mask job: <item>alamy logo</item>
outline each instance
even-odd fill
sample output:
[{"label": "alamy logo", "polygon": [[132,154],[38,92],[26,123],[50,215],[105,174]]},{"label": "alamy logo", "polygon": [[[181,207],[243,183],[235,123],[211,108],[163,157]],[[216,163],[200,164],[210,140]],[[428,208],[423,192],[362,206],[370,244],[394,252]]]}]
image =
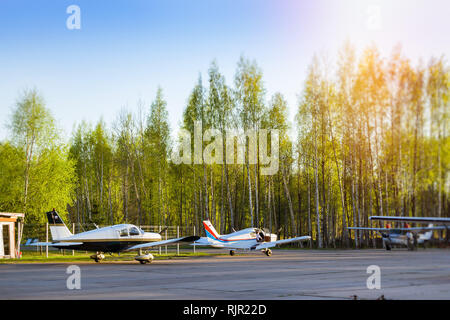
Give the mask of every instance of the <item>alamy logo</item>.
[{"label": "alamy logo", "polygon": [[369,274],[371,274],[368,278],[366,282],[366,284],[367,288],[371,290],[374,289],[381,289],[381,271],[379,266],[375,265],[371,265],[367,267],[367,271],[365,271]]},{"label": "alamy logo", "polygon": [[381,30],[382,27],[381,10],[380,6],[376,5],[371,5],[367,7],[367,15],[366,26],[368,30],[376,31]]},{"label": "alamy logo", "polygon": [[81,289],[81,270],[79,266],[75,265],[70,265],[66,270],[66,274],[70,274],[70,275],[67,279],[66,283],[67,289],[71,290],[76,289]]},{"label": "alamy logo", "polygon": [[[261,167],[261,175],[273,175],[277,173],[279,168],[279,131],[275,129],[269,130],[264,129],[241,132],[230,130],[225,130],[225,138],[221,131],[213,128],[203,131],[201,121],[194,121],[193,144],[193,158],[192,155],[191,132],[185,129],[181,129],[179,133],[178,148],[175,148],[171,156],[172,161],[176,164],[214,164],[225,164],[224,159],[227,165],[236,164],[245,164],[246,146],[248,144],[248,164],[254,165],[258,163],[266,167]],[[203,149],[203,142],[211,142],[204,147]],[[270,150],[268,144],[269,136],[270,138]]]},{"label": "alamy logo", "polygon": [[66,22],[66,26],[69,30],[80,29],[81,29],[81,11],[79,6],[77,5],[71,5],[67,7],[66,12],[68,14],[72,14],[67,18]]}]

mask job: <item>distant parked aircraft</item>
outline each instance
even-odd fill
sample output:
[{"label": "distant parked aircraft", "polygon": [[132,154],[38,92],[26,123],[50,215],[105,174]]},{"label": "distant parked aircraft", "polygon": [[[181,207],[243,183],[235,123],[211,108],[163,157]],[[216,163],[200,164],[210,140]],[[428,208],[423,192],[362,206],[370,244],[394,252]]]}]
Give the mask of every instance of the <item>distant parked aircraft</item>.
[{"label": "distant parked aircraft", "polygon": [[[408,247],[408,249],[412,250],[416,248],[417,244],[424,244],[431,239],[434,230],[447,230],[450,223],[450,218],[422,217],[407,217],[385,216],[370,216],[369,220],[394,221],[405,222],[405,226],[402,228],[391,228],[389,223],[386,228],[373,228],[349,227],[350,230],[367,230],[376,231],[381,234],[386,250],[391,250],[392,245],[400,245]],[[406,222],[423,223],[429,223],[428,227],[410,227]],[[441,224],[437,226],[433,226],[433,224]]]},{"label": "distant parked aircraft", "polygon": [[352,227],[348,227],[348,229],[353,230],[366,230],[379,232],[382,237],[383,242],[386,250],[391,250],[393,245],[406,246],[410,250],[414,250],[418,244],[423,244],[424,246],[426,242],[430,240],[432,236],[433,230],[441,230],[445,228],[441,227],[435,227],[431,224],[427,227],[410,227],[407,225],[403,228],[392,228],[388,224],[386,228],[374,228]]},{"label": "distant parked aircraft", "polygon": [[268,230],[251,227],[225,235],[219,235],[209,220],[205,220],[203,223],[207,237],[203,237],[193,243],[193,245],[200,245],[229,249],[231,257],[235,254],[235,250],[242,250],[246,251],[255,250],[260,250],[268,256],[271,256],[272,252],[270,248],[275,247],[276,245],[308,240],[312,238],[308,236],[296,237],[277,241],[277,234],[271,234]]},{"label": "distant parked aircraft", "polygon": [[105,258],[104,253],[115,253],[125,251],[138,251],[139,255],[134,258],[142,264],[149,263],[155,258],[150,253],[142,254],[142,250],[153,248],[160,246],[179,243],[180,242],[193,242],[201,237],[195,236],[190,236],[160,241],[162,236],[158,233],[146,232],[134,225],[130,224],[120,224],[96,229],[76,234],[72,234],[58,214],[54,209],[53,211],[47,212],[47,216],[53,242],[31,242],[29,239],[26,245],[37,246],[51,246],[60,249],[91,251],[97,252],[91,258],[98,262]]}]

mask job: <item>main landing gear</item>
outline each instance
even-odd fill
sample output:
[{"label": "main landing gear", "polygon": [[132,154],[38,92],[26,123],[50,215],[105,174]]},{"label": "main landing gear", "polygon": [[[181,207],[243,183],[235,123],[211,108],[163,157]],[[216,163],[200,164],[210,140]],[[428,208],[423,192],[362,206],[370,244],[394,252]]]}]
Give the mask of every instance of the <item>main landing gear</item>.
[{"label": "main landing gear", "polygon": [[231,255],[229,256],[234,256],[235,255],[235,251],[234,250],[230,250],[229,254]]},{"label": "main landing gear", "polygon": [[135,260],[139,261],[141,265],[142,264],[151,263],[153,261],[154,257],[151,253],[145,252],[145,254],[144,255],[140,249],[139,251],[139,255],[135,257]]},{"label": "main landing gear", "polygon": [[268,257],[272,255],[272,251],[269,249],[265,249],[267,250],[263,251],[266,255],[267,257],[268,255]]},{"label": "main landing gear", "polygon": [[101,252],[96,252],[96,254],[90,256],[90,258],[94,260],[97,264],[98,263],[105,258],[104,254]]},{"label": "main landing gear", "polygon": [[147,254],[135,257],[135,260],[139,261],[141,265],[142,264],[150,263],[152,262],[154,258],[152,254],[148,253],[150,254]]}]

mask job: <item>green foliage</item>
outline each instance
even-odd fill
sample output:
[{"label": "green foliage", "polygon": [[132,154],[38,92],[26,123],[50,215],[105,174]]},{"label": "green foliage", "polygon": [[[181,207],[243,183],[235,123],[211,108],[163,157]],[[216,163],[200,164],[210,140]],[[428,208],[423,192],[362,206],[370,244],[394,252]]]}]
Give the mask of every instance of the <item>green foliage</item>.
[{"label": "green foliage", "polygon": [[57,129],[54,124],[54,120],[49,111],[45,106],[44,99],[35,90],[25,91],[19,99],[13,112],[10,128],[12,133],[11,143],[7,142],[2,143],[0,148],[2,173],[0,177],[0,185],[2,189],[0,206],[1,210],[26,213],[25,218],[27,222],[46,222],[44,213],[56,207],[65,217],[67,206],[72,204],[74,194],[75,178],[73,161],[68,160],[67,147],[60,142]]},{"label": "green foliage", "polygon": [[0,142],[0,211],[26,211],[27,221],[45,222],[44,212],[54,207],[63,212],[67,209],[70,222],[109,224],[127,222],[140,224],[196,226],[196,235],[201,234],[202,219],[209,218],[221,233],[253,225],[269,228],[281,237],[310,234],[319,246],[349,246],[351,239],[356,246],[373,246],[373,236],[366,232],[350,234],[346,226],[371,226],[368,216],[376,214],[450,216],[450,139],[447,132],[449,125],[450,81],[449,67],[444,58],[432,58],[428,64],[413,66],[397,46],[390,57],[383,57],[375,46],[368,47],[359,55],[348,41],[339,52],[335,66],[323,57],[314,56],[299,95],[295,121],[292,129],[288,114],[288,104],[282,93],[275,93],[267,100],[262,71],[256,62],[243,57],[239,58],[232,86],[228,85],[216,61],[212,62],[204,85],[200,74],[187,100],[180,127],[190,132],[193,151],[195,121],[202,121],[203,131],[213,127],[224,134],[229,130],[279,129],[280,160],[278,172],[270,177],[261,174],[262,165],[258,153],[254,165],[248,162],[249,143],[245,144],[245,164],[174,164],[170,159],[172,145],[167,106],[162,89],[158,88],[155,98],[148,106],[140,100],[137,114],[123,109],[111,127],[101,120],[94,125],[84,122],[77,126],[67,144],[62,143],[53,119],[42,97],[36,90],[26,91],[20,96],[10,122],[11,140]]},{"label": "green foliage", "polygon": [[23,171],[24,155],[19,148],[12,146],[9,142],[0,143],[0,211],[5,212],[12,212],[19,211],[23,205],[23,194],[24,186]]}]

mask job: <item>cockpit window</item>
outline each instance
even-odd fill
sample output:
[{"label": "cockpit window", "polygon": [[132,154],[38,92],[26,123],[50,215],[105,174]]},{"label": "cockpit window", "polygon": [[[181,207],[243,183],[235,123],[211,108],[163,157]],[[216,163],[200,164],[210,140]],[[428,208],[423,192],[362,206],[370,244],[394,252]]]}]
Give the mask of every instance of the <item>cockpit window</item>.
[{"label": "cockpit window", "polygon": [[125,229],[121,229],[119,232],[120,236],[123,237],[129,236],[128,235],[128,230],[126,227]]},{"label": "cockpit window", "polygon": [[129,231],[130,236],[133,236],[140,235],[140,234],[139,230],[135,227],[131,227]]}]

